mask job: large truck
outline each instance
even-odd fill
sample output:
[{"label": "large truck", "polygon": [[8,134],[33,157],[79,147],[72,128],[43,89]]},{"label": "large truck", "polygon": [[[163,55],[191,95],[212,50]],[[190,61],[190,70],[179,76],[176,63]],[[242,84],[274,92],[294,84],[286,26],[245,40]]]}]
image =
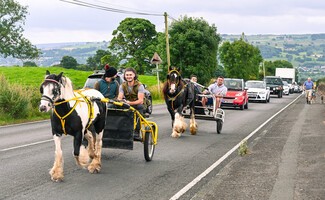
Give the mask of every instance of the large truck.
[{"label": "large truck", "polygon": [[296,84],[295,81],[295,69],[293,68],[276,68],[275,75],[275,76],[279,76],[283,79],[282,80],[287,82],[290,88],[290,93],[293,93],[294,91],[294,85]]}]

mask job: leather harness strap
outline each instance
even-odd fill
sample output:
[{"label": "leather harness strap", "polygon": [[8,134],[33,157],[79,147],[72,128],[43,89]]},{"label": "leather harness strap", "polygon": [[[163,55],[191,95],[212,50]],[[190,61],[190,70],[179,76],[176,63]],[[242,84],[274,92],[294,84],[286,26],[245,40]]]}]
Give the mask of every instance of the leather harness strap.
[{"label": "leather harness strap", "polygon": [[[81,96],[77,97],[77,96],[71,99],[60,102],[56,102],[52,105],[54,105],[53,110],[56,115],[60,120],[64,134],[67,135],[67,133],[65,127],[65,119],[74,111],[76,107],[79,102],[86,102],[88,107],[88,120],[86,128],[87,129],[91,126],[92,122],[92,120],[94,117],[94,108],[92,105],[92,101],[86,96],[82,94],[80,90],[79,91],[75,91],[75,93],[77,93]],[[56,107],[54,106],[57,106],[61,104],[69,102],[70,101],[76,101],[74,105],[71,109],[66,115],[62,116],[60,116],[56,110]],[[82,100],[79,99],[82,98]]]}]

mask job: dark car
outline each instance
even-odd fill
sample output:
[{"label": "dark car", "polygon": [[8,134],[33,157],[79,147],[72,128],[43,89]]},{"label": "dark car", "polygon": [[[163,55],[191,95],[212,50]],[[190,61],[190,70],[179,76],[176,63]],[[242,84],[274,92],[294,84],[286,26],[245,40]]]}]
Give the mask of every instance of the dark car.
[{"label": "dark car", "polygon": [[[95,83],[100,80],[103,76],[105,72],[104,70],[97,70],[92,73],[94,74],[89,75],[85,83],[83,88],[94,88]],[[145,88],[148,87],[144,84],[143,83],[145,90],[145,100],[146,102],[144,103],[145,107],[145,113],[151,114],[152,112],[152,97],[150,91],[149,91]],[[121,85],[124,81],[124,77],[123,79],[124,74],[122,72],[118,72],[117,75],[116,79]]]},{"label": "dark car", "polygon": [[282,77],[276,76],[266,76],[264,79],[265,83],[266,81],[266,86],[270,88],[270,94],[272,95],[276,95],[279,97],[277,98],[282,98],[283,94],[283,86],[284,84],[281,78]]}]

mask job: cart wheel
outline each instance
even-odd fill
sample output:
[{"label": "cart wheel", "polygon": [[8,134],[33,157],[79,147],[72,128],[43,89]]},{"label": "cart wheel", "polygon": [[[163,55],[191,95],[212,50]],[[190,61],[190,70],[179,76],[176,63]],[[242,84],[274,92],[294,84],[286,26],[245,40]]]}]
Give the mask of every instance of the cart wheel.
[{"label": "cart wheel", "polygon": [[219,119],[216,121],[216,129],[218,134],[220,134],[222,129],[223,123],[223,121]]},{"label": "cart wheel", "polygon": [[[155,148],[155,146],[153,142],[153,140],[150,129],[151,128],[147,127],[144,129],[146,130],[145,134],[144,143],[144,156],[146,161],[151,161],[153,157]],[[152,126],[153,133],[155,133],[155,128],[156,127]]]}]

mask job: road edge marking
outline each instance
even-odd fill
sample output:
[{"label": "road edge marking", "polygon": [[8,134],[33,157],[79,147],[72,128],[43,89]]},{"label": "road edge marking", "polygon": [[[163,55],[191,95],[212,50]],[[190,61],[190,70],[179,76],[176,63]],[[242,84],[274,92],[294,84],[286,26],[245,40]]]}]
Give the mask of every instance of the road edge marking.
[{"label": "road edge marking", "polygon": [[50,140],[46,140],[32,143],[18,146],[8,148],[2,149],[1,148],[0,152],[4,152],[7,151],[21,148],[35,145],[44,143],[49,142],[54,140],[52,139],[48,139]]},{"label": "road edge marking", "polygon": [[220,158],[203,172],[189,183],[174,195],[169,199],[172,200],[177,200],[194,186],[206,176],[214,169],[219,165],[234,152],[238,149],[240,145],[243,141],[247,141],[250,138],[257,132],[262,128],[269,122],[287,108],[300,98],[303,94],[301,94],[297,97],[291,102],[276,113],[263,123],[257,128],[242,140],[230,150]]}]

